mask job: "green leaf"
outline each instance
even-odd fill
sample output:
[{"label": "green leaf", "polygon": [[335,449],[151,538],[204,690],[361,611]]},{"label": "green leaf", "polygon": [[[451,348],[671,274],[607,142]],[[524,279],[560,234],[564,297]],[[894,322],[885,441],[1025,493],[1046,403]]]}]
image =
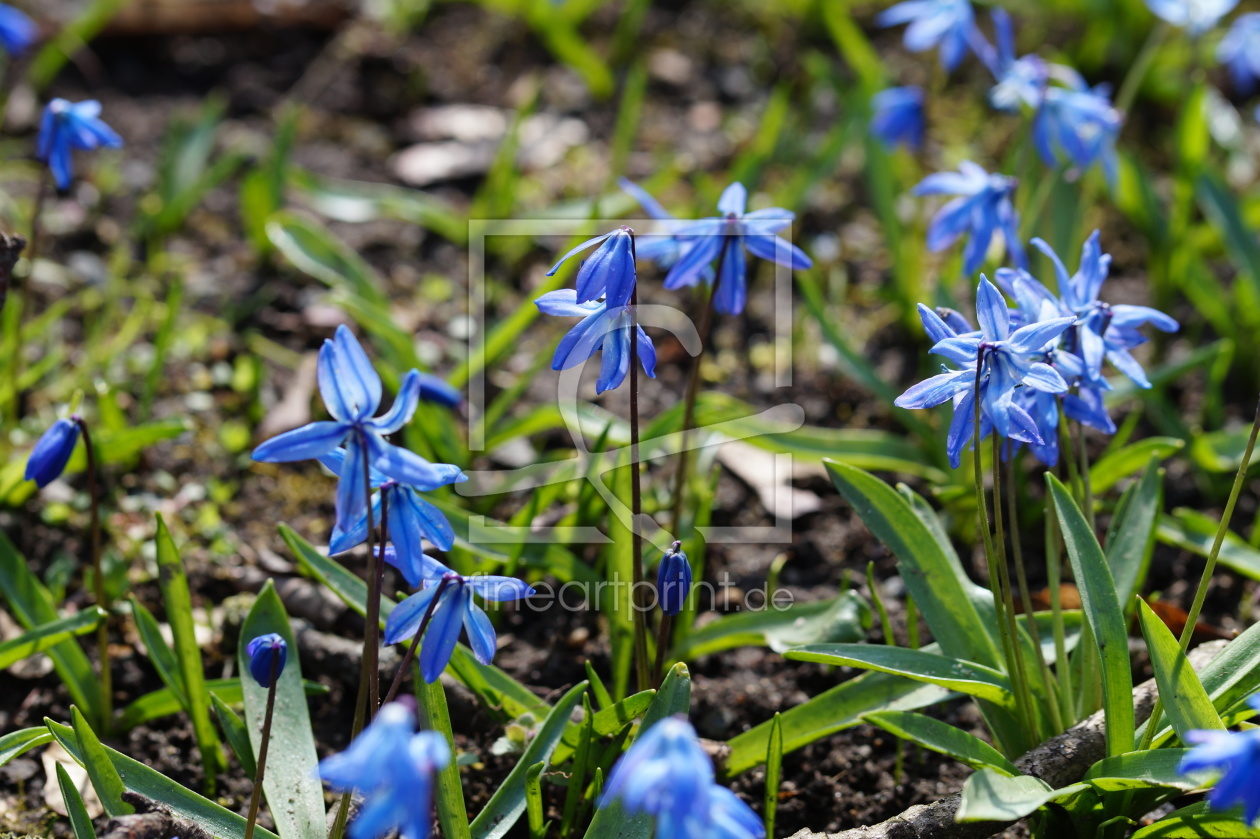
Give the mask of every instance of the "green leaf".
[{"label": "green leaf", "polygon": [[91,818],[87,811],[80,793],[69,776],[63,763],[56,762],[56,773],[59,786],[71,823],[74,839],[96,839]]},{"label": "green leaf", "polygon": [[[121,730],[126,730],[149,721],[180,712],[183,707],[178,697],[168,688],[163,688],[141,696],[128,705],[119,719],[118,726]],[[243,705],[243,695],[241,681],[235,678],[206,680],[207,693],[217,694],[221,700],[232,706]],[[310,681],[304,681],[304,689],[307,696],[321,696],[329,693],[329,687]]]},{"label": "green leaf", "polygon": [[1210,729],[1221,730],[1225,728],[1206,691],[1172,633],[1144,600],[1139,603],[1139,619],[1151,659],[1164,710],[1181,740],[1186,743],[1187,732],[1197,729]]},{"label": "green leaf", "polygon": [[[275,633],[285,639],[289,652],[286,664],[277,681],[268,762],[263,790],[279,835],[284,839],[302,839],[321,835],[326,828],[322,786],[319,779],[317,752],[301,676],[298,648],[286,613],[272,581],[268,580],[256,599],[242,627],[237,655],[239,672],[248,674],[250,660],[246,647],[249,641],[260,636]],[[261,748],[261,733],[269,691],[250,677],[242,679],[246,722],[255,761]]]},{"label": "green leaf", "polygon": [[1155,543],[1155,522],[1162,506],[1163,498],[1162,479],[1158,460],[1152,457],[1138,485],[1126,492],[1114,517],[1107,540],[1106,556],[1115,584],[1117,596],[1122,604],[1131,604],[1144,583]]},{"label": "green leaf", "polygon": [[[127,789],[166,806],[175,817],[193,821],[217,839],[243,839],[246,823],[245,818],[187,789],[147,766],[129,758],[108,747],[102,747]],[[48,729],[77,762],[84,764],[83,750],[73,728],[46,719]],[[256,827],[254,835],[260,839],[280,839],[275,834],[261,827]]]},{"label": "green leaf", "polygon": [[834,483],[875,536],[897,556],[901,576],[945,655],[993,667],[1000,666],[1002,658],[970,595],[973,585],[950,558],[951,548],[947,551],[905,498],[879,479],[857,468],[840,463],[825,461]]},{"label": "green leaf", "polygon": [[741,646],[767,646],[779,654],[793,647],[816,643],[853,642],[864,639],[872,621],[870,607],[856,592],[850,591],[837,597],[822,601],[798,604],[782,609],[771,606],[759,611],[746,611],[721,617],[690,634],[683,647],[673,654],[679,659],[692,659]]},{"label": "green leaf", "polygon": [[211,691],[210,696],[213,709],[225,736],[240,764],[245,775],[251,777],[256,776],[256,763],[245,723],[218,695]]},{"label": "green leaf", "polygon": [[[1177,508],[1169,515],[1160,515],[1156,534],[1160,541],[1204,557],[1209,555],[1220,520],[1186,508]],[[1260,553],[1232,531],[1227,531],[1218,556],[1219,563],[1244,576],[1260,581]]]},{"label": "green leaf", "polygon": [[787,651],[783,656],[788,659],[874,670],[932,684],[991,702],[999,706],[1014,707],[1014,699],[1008,679],[999,671],[971,662],[963,661],[917,649],[864,644],[829,644],[805,646]]},{"label": "green leaf", "polygon": [[[614,800],[597,809],[585,835],[586,839],[652,839],[655,828],[654,819],[649,815],[640,813],[632,816],[626,813],[619,800]],[[665,718],[679,714],[686,715],[690,708],[691,677],[685,663],[677,663],[667,674],[644,718],[640,728],[640,735]]]},{"label": "green leaf", "polygon": [[1150,437],[1124,447],[1101,458],[1090,469],[1090,478],[1092,489],[1096,496],[1100,496],[1121,480],[1131,475],[1149,464],[1152,460],[1161,461],[1175,454],[1185,446],[1184,441],[1173,437]]},{"label": "green leaf", "polygon": [[[452,758],[443,769],[439,770],[435,793],[438,815],[442,836],[448,839],[471,839],[470,827],[467,816],[457,761]],[[457,755],[444,689],[440,680],[429,683],[418,677],[417,681],[417,693],[422,727],[442,734],[446,739],[452,755]]]},{"label": "green leaf", "polygon": [[[49,592],[30,571],[25,560],[4,533],[0,530],[0,591],[18,623],[28,631],[60,619]],[[101,707],[100,683],[87,657],[76,641],[67,640],[47,650],[58,676],[69,692],[72,702],[95,712]]]},{"label": "green leaf", "polygon": [[75,18],[62,28],[52,40],[41,48],[29,65],[27,76],[35,89],[40,92],[55,79],[62,67],[99,33],[126,4],[129,0],[92,0]]},{"label": "green leaf", "polygon": [[[610,510],[608,517],[608,542],[602,553],[608,583],[599,602],[600,613],[607,619],[613,674],[611,682],[612,695],[619,700],[628,694],[631,674],[635,670],[636,652],[635,643],[636,631],[646,631],[642,626],[643,612],[635,607],[636,585],[626,583],[635,580],[635,563],[639,561],[634,552],[635,542],[629,524]],[[624,456],[609,477],[609,489],[614,492],[623,510],[632,510],[632,467],[626,462],[628,458]],[[645,678],[640,678],[638,687],[646,687],[642,682]]]},{"label": "green leaf", "polygon": [[42,625],[11,640],[0,644],[0,669],[6,668],[25,658],[48,649],[73,637],[91,632],[106,618],[105,610],[92,606],[72,616]]},{"label": "green leaf", "polygon": [[138,633],[148,653],[148,657],[160,677],[177,699],[181,709],[188,712],[188,704],[183,679],[175,653],[166,641],[160,630],[158,623],[149,610],[134,597],[131,598],[132,612]]},{"label": "green leaf", "polygon": [[587,689],[587,682],[581,682],[566,693],[554,707],[513,769],[470,825],[471,839],[502,839],[527,809],[527,774],[536,763],[545,765],[558,745],[575,708]]},{"label": "green leaf", "polygon": [[1006,775],[1015,776],[1021,774],[1013,764],[992,746],[975,736],[954,726],[926,715],[905,711],[882,711],[864,715],[863,720],[878,726],[896,736],[955,759],[975,769],[989,768]]},{"label": "green leaf", "polygon": [[46,727],[33,727],[12,732],[0,737],[0,767],[29,750],[48,743],[53,739],[52,735]]},{"label": "green leaf", "polygon": [[190,717],[205,772],[204,784],[208,795],[213,793],[218,769],[223,762],[218,738],[211,719],[200,648],[197,643],[192,614],[192,604],[190,588],[179,553],[162,517],[157,515],[156,552],[159,580],[167,615],[174,641],[174,648]]},{"label": "green leaf", "polygon": [[778,797],[782,771],[783,744],[781,714],[777,711],[771,722],[770,735],[766,758],[766,771],[764,809],[765,834],[773,838],[777,811]]},{"label": "green leaf", "polygon": [[1106,730],[1107,754],[1114,755],[1132,751],[1134,744],[1134,712],[1132,696],[1132,675],[1128,652],[1126,627],[1113,580],[1104,555],[1090,526],[1064,486],[1050,473],[1046,477],[1054,503],[1065,545],[1081,597],[1082,607],[1096,646],[1100,663]]},{"label": "green leaf", "polygon": [[1075,784],[1056,791],[1039,778],[1027,775],[1008,776],[993,769],[982,769],[970,776],[965,783],[955,818],[956,822],[1015,821],[1031,814],[1047,802],[1086,788],[1085,784]]},{"label": "green leaf", "polygon": [[1189,791],[1203,787],[1212,776],[1211,772],[1184,773],[1179,770],[1180,761],[1189,753],[1189,749],[1164,748],[1138,752],[1134,752],[1103,759],[1092,765],[1082,780],[1103,792],[1108,792],[1155,787],[1166,787]]},{"label": "green leaf", "polygon": [[84,767],[107,814],[113,817],[134,813],[134,808],[122,799],[124,785],[119,774],[106,753],[103,746],[79,709],[72,705],[71,712],[73,730],[80,747],[80,754],[76,756]]},{"label": "green leaf", "polygon": [[384,282],[368,263],[321,224],[308,218],[285,211],[274,213],[266,223],[266,232],[272,243],[295,267],[330,287],[347,289],[359,298],[377,305],[388,306],[388,297],[383,290]]},{"label": "green leaf", "polygon": [[346,180],[322,176],[302,169],[295,169],[292,174],[296,186],[315,210],[325,216],[342,222],[361,223],[380,218],[392,218],[408,222],[430,230],[459,246],[466,245],[468,237],[467,221],[451,204],[435,195],[413,188],[381,183]]},{"label": "green leaf", "polygon": [[1226,185],[1215,176],[1205,171],[1199,174],[1195,182],[1195,192],[1204,215],[1223,236],[1228,253],[1239,273],[1248,280],[1255,290],[1260,294],[1260,246],[1257,242],[1253,226],[1248,224],[1243,218],[1236,200]]},{"label": "green leaf", "polygon": [[[921,708],[947,699],[954,694],[942,688],[879,672],[867,672],[846,681],[782,713],[781,720],[785,751],[790,752],[836,732],[859,724],[863,714],[885,709],[906,710]],[[772,722],[767,721],[729,740],[730,752],[721,771],[724,777],[730,778],[761,764],[767,752]],[[934,644],[923,648],[927,650],[940,649]]]},{"label": "green leaf", "polygon": [[1210,839],[1214,837],[1221,839],[1260,839],[1260,829],[1251,827],[1237,819],[1237,811],[1214,811],[1204,802],[1199,802],[1176,811],[1157,822],[1143,827],[1133,833],[1131,839]]}]

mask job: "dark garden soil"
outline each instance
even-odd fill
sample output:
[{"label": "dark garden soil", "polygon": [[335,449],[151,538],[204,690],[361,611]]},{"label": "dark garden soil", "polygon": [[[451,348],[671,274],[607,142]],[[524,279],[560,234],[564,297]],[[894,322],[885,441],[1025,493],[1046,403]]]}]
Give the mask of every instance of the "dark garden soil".
[{"label": "dark garden soil", "polygon": [[[535,208],[596,193],[605,183],[616,104],[596,100],[518,24],[465,6],[437,5],[419,32],[400,39],[355,26],[352,34],[290,29],[100,39],[92,59],[66,71],[51,92],[71,98],[99,97],[110,122],[128,140],[116,173],[123,181],[75,225],[70,198],[51,209],[67,218],[67,232],[47,242],[53,256],[72,261],[106,255],[136,211],[134,196],[150,186],[161,141],[173,116],[186,115],[209,96],[223,96],[228,116],[221,146],[265,153],[276,110],[291,96],[307,106],[295,146],[295,163],[320,175],[397,183],[391,155],[417,139],[413,112],[439,104],[522,105],[536,89],[538,111],[580,121],[589,137],[554,166],[529,173],[519,201]],[[323,288],[277,261],[259,263],[243,244],[235,183],[213,191],[170,245],[190,266],[185,304],[208,332],[200,353],[169,360],[154,416],[189,416],[191,433],[151,448],[134,471],[108,476],[126,502],[106,522],[132,567],[133,592],[163,620],[161,599],[139,547],[152,537],[152,510],[177,522],[197,601],[216,629],[205,645],[209,675],[231,675],[235,648],[230,616],[241,614],[238,594],[255,592],[269,575],[283,581],[298,576],[275,527],[285,521],[316,544],[326,541],[332,517],[332,482],[314,465],[257,466],[225,442],[224,427],[253,429],[261,419],[223,380],[223,372],[264,339],[277,355],[311,354],[342,315],[322,302]],[[648,102],[628,167],[631,178],[644,178],[664,164],[703,174],[724,171],[739,143],[747,143],[773,84],[801,78],[806,57],[834,55],[819,22],[800,34],[726,12],[718,2],[651,8],[641,41],[649,73]],[[907,749],[902,775],[895,778],[896,742],[878,729],[860,725],[785,756],[777,834],[870,824],[959,789],[969,770],[953,762]],[[733,612],[743,592],[761,586],[776,555],[789,554],[780,579],[799,602],[832,596],[846,579],[865,593],[864,568],[872,560],[899,639],[907,639],[894,560],[870,535],[817,469],[796,479],[795,488],[818,497],[818,510],[794,520],[791,545],[713,545],[705,574],[714,583],[725,573],[738,589],[710,608]],[[812,193],[795,232],[807,249],[835,251],[835,289],[851,302],[836,314],[888,381],[901,388],[915,380],[923,364],[922,338],[888,317],[876,295],[889,276],[859,172],[843,160],[833,179]],[[756,279],[748,316],[717,330],[719,387],[760,407],[794,400],[816,426],[894,427],[886,413],[816,348],[823,344],[803,308],[797,314],[794,385],[775,391],[764,360],[771,313],[768,275]],[[411,224],[377,221],[330,226],[388,279],[399,317],[434,354],[437,370],[449,369],[461,346],[467,266],[463,251]],[[692,719],[702,737],[724,741],[856,674],[785,661],[765,649],[741,649],[693,661]],[[595,615],[505,610],[497,664],[541,695],[552,698],[584,677],[585,659],[605,669],[609,650]],[[38,752],[0,768],[0,833],[69,836],[68,825],[48,811]],[[514,763],[489,751],[502,725],[451,687],[458,746],[477,760],[463,770],[469,811],[476,812]],[[0,732],[69,718],[68,697],[48,668],[36,664],[0,674]],[[177,715],[137,728],[110,744],[196,790],[203,785],[191,728]],[[54,564],[82,554],[78,527],[46,522],[36,498],[23,508],[0,512],[0,523],[42,577]],[[336,668],[310,663],[305,674],[331,690],[310,702],[321,754],[345,747],[354,688]],[[323,632],[356,638],[362,625],[336,602],[297,582],[282,587],[289,610]],[[114,626],[118,704],[163,686],[120,619]],[[753,488],[726,472],[722,474],[715,524],[773,524]],[[1160,547],[1147,588],[1182,603],[1201,565],[1186,554]],[[648,416],[675,402],[686,378],[685,353],[665,343],[656,380],[642,387]],[[493,306],[500,316],[530,300],[551,253],[539,252],[505,282]],[[1223,572],[1209,597],[1207,618],[1225,625],[1255,590]],[[1142,295],[1140,253],[1125,253],[1126,229],[1115,231],[1117,294]],[[1212,507],[1184,466],[1170,463],[1166,506]],[[244,813],[251,785],[234,761],[217,786],[223,804]],[[456,205],[466,207],[482,179],[474,174],[426,187]],[[268,363],[263,390],[269,411],[295,380],[293,370]],[[517,372],[557,334],[555,324],[540,323],[525,337]],[[969,704],[957,703],[932,712],[980,734],[983,726]],[[761,810],[764,774],[757,769],[736,779],[733,787]],[[811,136],[821,136],[836,117],[835,104],[821,101]],[[535,405],[555,396],[549,372],[524,397]],[[1203,385],[1192,377],[1170,396],[1194,405]],[[1232,418],[1246,415],[1251,396],[1230,393],[1225,400]],[[58,286],[36,284],[37,306],[59,297]],[[1039,526],[1026,528],[1029,557],[1040,557]],[[588,31],[611,31],[616,18],[601,12]],[[1253,494],[1244,492],[1238,521],[1254,516]],[[626,410],[617,393],[602,402],[613,412]],[[881,47],[897,50],[895,37],[881,35]],[[735,141],[716,129],[734,124]],[[1034,586],[1045,583],[1033,561]]]}]

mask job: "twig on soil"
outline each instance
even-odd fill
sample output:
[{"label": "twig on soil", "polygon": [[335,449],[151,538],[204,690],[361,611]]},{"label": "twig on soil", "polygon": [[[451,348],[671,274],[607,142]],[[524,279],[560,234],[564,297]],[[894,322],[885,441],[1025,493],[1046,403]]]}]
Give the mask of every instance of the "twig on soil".
[{"label": "twig on soil", "polygon": [[[979,822],[959,823],[954,820],[961,794],[956,793],[929,804],[915,806],[880,824],[855,828],[837,833],[828,834],[802,829],[790,839],[981,839],[991,836],[1015,822]],[[1091,765],[1105,756],[1105,729],[1103,713],[1099,711],[1061,734],[1032,749],[1014,763],[1021,772],[1038,777],[1055,789],[1079,781]],[[1152,678],[1134,689],[1135,720],[1139,724],[1149,716],[1157,695],[1156,682]],[[1197,672],[1224,649],[1226,641],[1212,641],[1199,646],[1189,654],[1190,663]]]}]

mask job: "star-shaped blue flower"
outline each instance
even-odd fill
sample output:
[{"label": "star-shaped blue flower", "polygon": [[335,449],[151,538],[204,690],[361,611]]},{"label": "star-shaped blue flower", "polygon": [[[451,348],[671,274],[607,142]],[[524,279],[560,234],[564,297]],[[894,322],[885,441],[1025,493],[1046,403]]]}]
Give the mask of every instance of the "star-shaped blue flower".
[{"label": "star-shaped blue flower", "polygon": [[61,475],[76,446],[81,428],[74,418],[61,418],[48,428],[39,439],[29,455],[24,474],[25,480],[34,480],[41,489]]},{"label": "star-shaped blue flower", "polygon": [[714,260],[718,261],[714,301],[714,309],[723,314],[738,314],[743,311],[747,296],[747,263],[745,251],[757,257],[797,270],[812,267],[812,260],[797,247],[774,234],[792,224],[796,214],[781,208],[770,208],[746,213],[747,191],[741,183],[733,183],[724,190],[717,204],[720,217],[703,219],[692,222],[676,231],[680,238],[693,240],[692,246],[670,269],[664,281],[665,287],[671,290],[693,285],[712,273]]},{"label": "star-shaped blue flower", "polygon": [[[577,292],[571,289],[562,289],[545,294],[534,302],[541,312],[551,315],[583,318],[560,341],[553,357],[552,370],[569,369],[588,360],[597,352],[602,352],[601,372],[597,384],[598,394],[619,387],[630,369],[631,311],[628,303],[613,307],[606,301],[579,302]],[[637,340],[637,354],[642,368],[648,377],[654,378],[656,355],[652,342],[642,327],[636,324],[633,340]]]},{"label": "star-shaped blue flower", "polygon": [[1237,5],[1238,0],[1146,0],[1146,4],[1153,13],[1173,26],[1183,29],[1196,38],[1215,26],[1219,20]]},{"label": "star-shaped blue flower", "polygon": [[995,109],[1007,112],[1017,112],[1022,105],[1035,109],[1040,106],[1048,80],[1050,66],[1038,56],[1031,54],[1017,58],[1012,24],[1009,14],[999,7],[994,7],[991,11],[996,37],[996,47],[983,51],[981,58],[995,78],[996,83],[989,93],[989,102]]},{"label": "star-shaped blue flower", "polygon": [[255,449],[251,457],[260,462],[287,462],[317,458],[345,445],[346,453],[336,497],[337,522],[348,531],[367,510],[366,463],[385,476],[407,486],[433,488],[456,480],[457,466],[432,463],[409,451],[389,443],[385,437],[400,430],[414,414],[422,385],[418,370],[406,374],[391,410],[378,417],[374,416],[382,401],[382,383],[360,344],[347,327],[341,324],[332,339],[325,341],[318,354],[317,375],[320,393],[332,420],[316,421],[266,441]]},{"label": "star-shaped blue flower", "polygon": [[101,106],[98,101],[88,100],[76,103],[56,97],[45,108],[37,141],[37,158],[48,165],[59,190],[69,189],[73,176],[72,150],[91,150],[100,147],[121,147],[124,141],[100,118]]},{"label": "star-shaped blue flower", "polygon": [[[1260,785],[1257,781],[1260,773],[1260,728],[1238,732],[1215,730],[1195,730],[1187,733],[1187,741],[1196,746],[1180,763],[1179,770],[1184,773],[1221,768],[1225,771],[1208,795],[1209,805],[1215,809],[1227,809],[1240,805],[1243,809],[1243,821],[1252,825],[1260,814]],[[1260,711],[1260,695],[1253,695],[1246,700],[1253,709]]]},{"label": "star-shaped blue flower", "polygon": [[[424,580],[425,588],[398,604],[387,619],[384,642],[391,645],[414,637],[421,628],[427,614],[429,620],[421,646],[419,658],[421,672],[427,683],[436,681],[449,662],[460,634],[461,626],[467,631],[470,645],[477,660],[483,664],[490,664],[496,649],[496,634],[489,618],[473,598],[474,592],[489,601],[503,602],[516,600],[533,595],[535,590],[526,583],[513,577],[486,575],[464,577],[443,566],[440,578]],[[438,600],[430,615],[430,605],[436,596]]]},{"label": "star-shaped blue flower", "polygon": [[871,99],[872,114],[869,131],[886,149],[891,150],[900,143],[911,149],[918,149],[922,143],[924,131],[924,92],[922,88],[913,86],[886,88]]},{"label": "star-shaped blue flower", "polygon": [[450,763],[450,748],[444,736],[434,731],[415,732],[415,714],[400,701],[386,705],[345,751],[322,760],[319,765],[320,777],[336,791],[356,791],[364,796],[364,804],[347,832],[351,839],[381,839],[396,829],[404,839],[428,839],[432,826],[432,799],[436,773]]},{"label": "star-shaped blue flower", "polygon": [[1227,67],[1236,90],[1240,95],[1247,96],[1254,92],[1260,77],[1260,13],[1252,12],[1239,16],[1219,44],[1217,55],[1218,61]]},{"label": "star-shaped blue flower", "polygon": [[969,0],[906,0],[880,13],[876,21],[881,27],[910,23],[902,39],[906,48],[915,52],[924,51],[939,45],[940,64],[951,72],[961,61],[969,44],[977,42],[979,38],[974,19],[974,13]]},{"label": "star-shaped blue flower", "polygon": [[1116,144],[1123,122],[1120,112],[1112,106],[1106,84],[1090,88],[1079,74],[1064,67],[1056,67],[1056,78],[1064,82],[1064,86],[1053,85],[1046,88],[1033,125],[1033,141],[1046,165],[1054,165],[1066,158],[1083,171],[1100,162],[1109,184],[1114,187],[1117,175]]},{"label": "star-shaped blue flower", "polygon": [[1008,255],[1015,264],[1023,266],[1027,259],[1018,235],[1019,218],[1010,199],[1017,183],[1014,178],[989,173],[974,163],[963,160],[957,172],[942,172],[929,175],[914,188],[913,194],[921,196],[936,194],[960,196],[945,204],[932,219],[927,236],[927,244],[932,251],[943,251],[965,234],[970,235],[963,256],[963,271],[970,275],[981,266],[995,232],[1002,232]]}]

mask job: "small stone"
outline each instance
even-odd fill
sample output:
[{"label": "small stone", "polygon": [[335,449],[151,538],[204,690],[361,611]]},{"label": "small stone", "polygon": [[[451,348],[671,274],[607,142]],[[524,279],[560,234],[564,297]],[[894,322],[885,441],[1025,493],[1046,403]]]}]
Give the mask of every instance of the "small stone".
[{"label": "small stone", "polygon": [[571,631],[566,640],[566,644],[569,649],[576,650],[583,649],[590,637],[590,633],[589,629],[583,626],[578,626]]}]

